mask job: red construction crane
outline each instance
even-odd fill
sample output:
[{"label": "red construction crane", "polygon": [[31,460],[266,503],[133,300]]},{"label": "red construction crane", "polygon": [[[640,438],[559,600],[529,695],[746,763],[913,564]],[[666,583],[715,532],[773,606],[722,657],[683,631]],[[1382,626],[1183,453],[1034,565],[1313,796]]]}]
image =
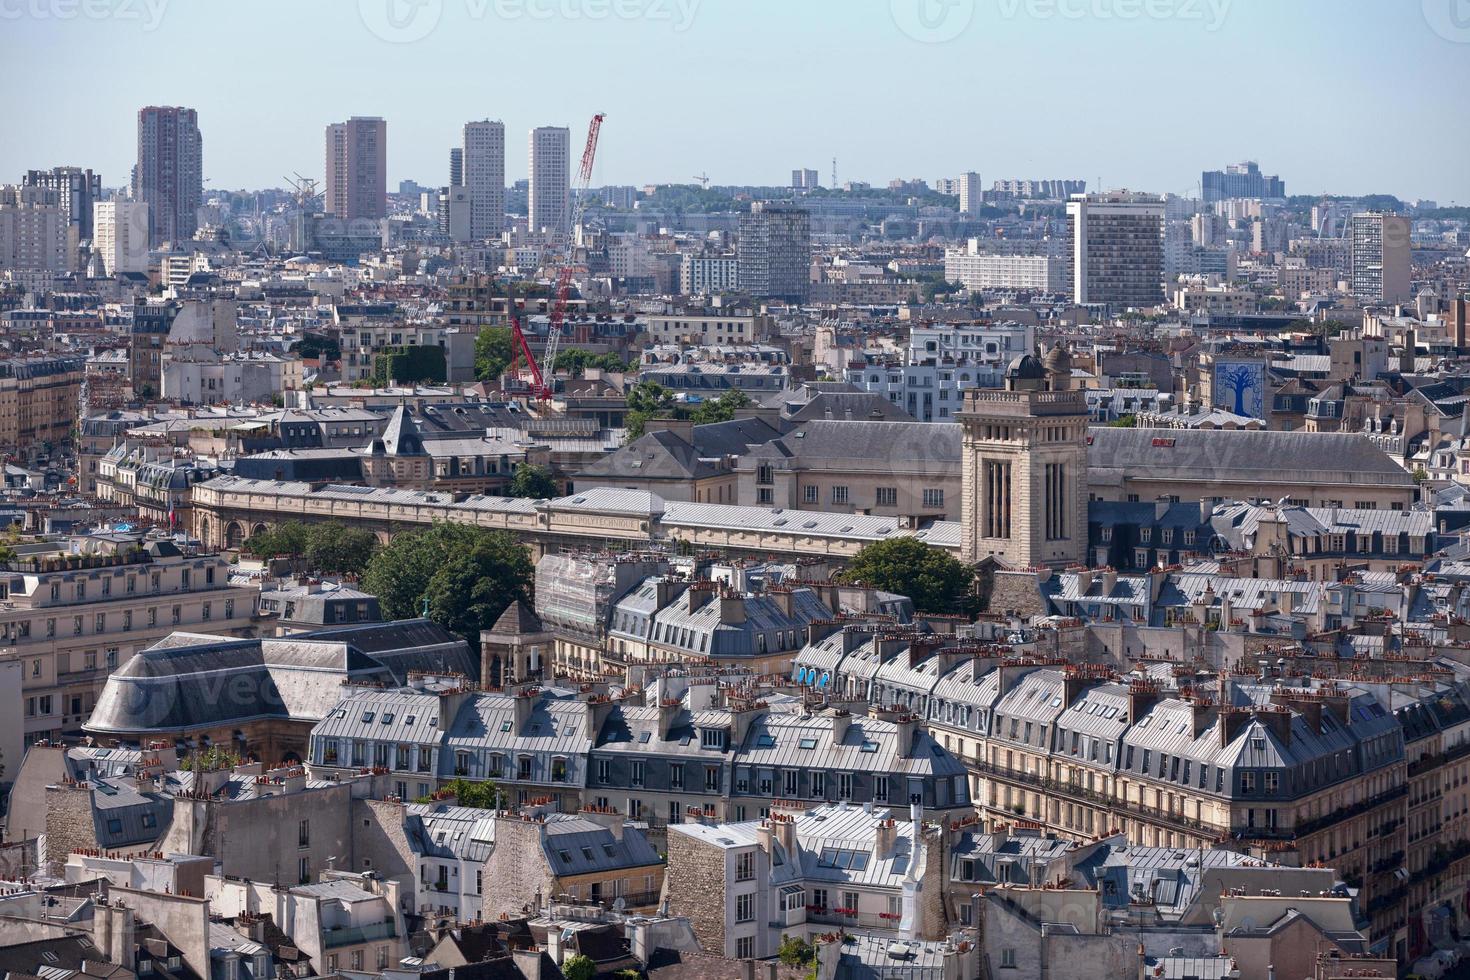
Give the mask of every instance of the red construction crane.
[{"label": "red construction crane", "polygon": [[538,397],[544,400],[551,398],[554,381],[554,366],[562,334],[574,265],[574,249],[571,237],[580,224],[585,207],[601,125],[605,117],[605,113],[598,113],[591,118],[579,169],[573,187],[575,202],[571,212],[565,254],[558,273],[554,303],[550,312],[547,341],[543,357],[546,372],[543,384],[541,372],[533,366],[533,374],[537,375]]},{"label": "red construction crane", "polygon": [[524,355],[532,377],[532,395],[537,398],[549,398],[549,387],[535,358],[523,330],[516,309],[516,302],[513,284],[507,283],[507,315],[512,328],[513,340],[510,360],[506,370],[506,376],[517,376],[516,363],[518,355]]}]

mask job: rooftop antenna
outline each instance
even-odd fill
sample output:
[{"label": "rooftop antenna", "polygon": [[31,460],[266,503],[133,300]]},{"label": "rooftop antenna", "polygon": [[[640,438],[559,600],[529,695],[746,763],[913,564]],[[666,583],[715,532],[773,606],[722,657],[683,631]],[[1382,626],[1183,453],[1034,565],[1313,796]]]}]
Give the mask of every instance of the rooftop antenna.
[{"label": "rooftop antenna", "polygon": [[837,173],[837,159],[834,154],[832,159],[831,168],[831,188],[835,190],[838,186]]}]

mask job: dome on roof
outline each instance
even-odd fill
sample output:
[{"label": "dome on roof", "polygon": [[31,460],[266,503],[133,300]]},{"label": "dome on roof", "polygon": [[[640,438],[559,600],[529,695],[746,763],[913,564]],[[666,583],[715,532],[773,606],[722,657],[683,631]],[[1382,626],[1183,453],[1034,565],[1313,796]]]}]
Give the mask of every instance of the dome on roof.
[{"label": "dome on roof", "polygon": [[1046,369],[1041,360],[1032,354],[1025,354],[1011,361],[1006,373],[1006,378],[1021,380],[1043,380],[1046,376]]},{"label": "dome on roof", "polygon": [[1058,342],[1045,355],[1043,363],[1047,374],[1055,374],[1070,375],[1072,368],[1070,352]]}]

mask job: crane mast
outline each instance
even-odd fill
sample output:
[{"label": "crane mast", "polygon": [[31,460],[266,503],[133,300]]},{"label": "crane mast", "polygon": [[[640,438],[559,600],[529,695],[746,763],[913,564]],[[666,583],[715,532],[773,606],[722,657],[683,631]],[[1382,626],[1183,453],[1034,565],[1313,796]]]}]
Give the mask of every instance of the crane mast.
[{"label": "crane mast", "polygon": [[550,399],[554,382],[555,362],[564,325],[574,264],[575,248],[571,237],[580,225],[585,207],[600,130],[605,114],[597,113],[592,118],[589,125],[584,150],[574,185],[575,201],[571,215],[565,254],[557,276],[554,303],[550,312],[547,340],[543,356],[544,377],[538,377],[538,397],[544,400]]}]

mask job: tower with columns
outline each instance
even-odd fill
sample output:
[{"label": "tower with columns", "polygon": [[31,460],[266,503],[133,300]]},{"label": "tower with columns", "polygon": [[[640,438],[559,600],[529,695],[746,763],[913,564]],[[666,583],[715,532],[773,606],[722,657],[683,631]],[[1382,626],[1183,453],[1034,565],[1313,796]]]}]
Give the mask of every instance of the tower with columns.
[{"label": "tower with columns", "polygon": [[1031,353],[1018,358],[1008,366],[1005,389],[970,389],[957,419],[963,427],[963,464],[962,559],[973,564],[991,556],[1009,568],[1060,567],[1085,562],[1087,551],[1087,431],[1089,416],[1084,393],[1072,386],[1070,354],[1058,345],[1043,358]]}]

